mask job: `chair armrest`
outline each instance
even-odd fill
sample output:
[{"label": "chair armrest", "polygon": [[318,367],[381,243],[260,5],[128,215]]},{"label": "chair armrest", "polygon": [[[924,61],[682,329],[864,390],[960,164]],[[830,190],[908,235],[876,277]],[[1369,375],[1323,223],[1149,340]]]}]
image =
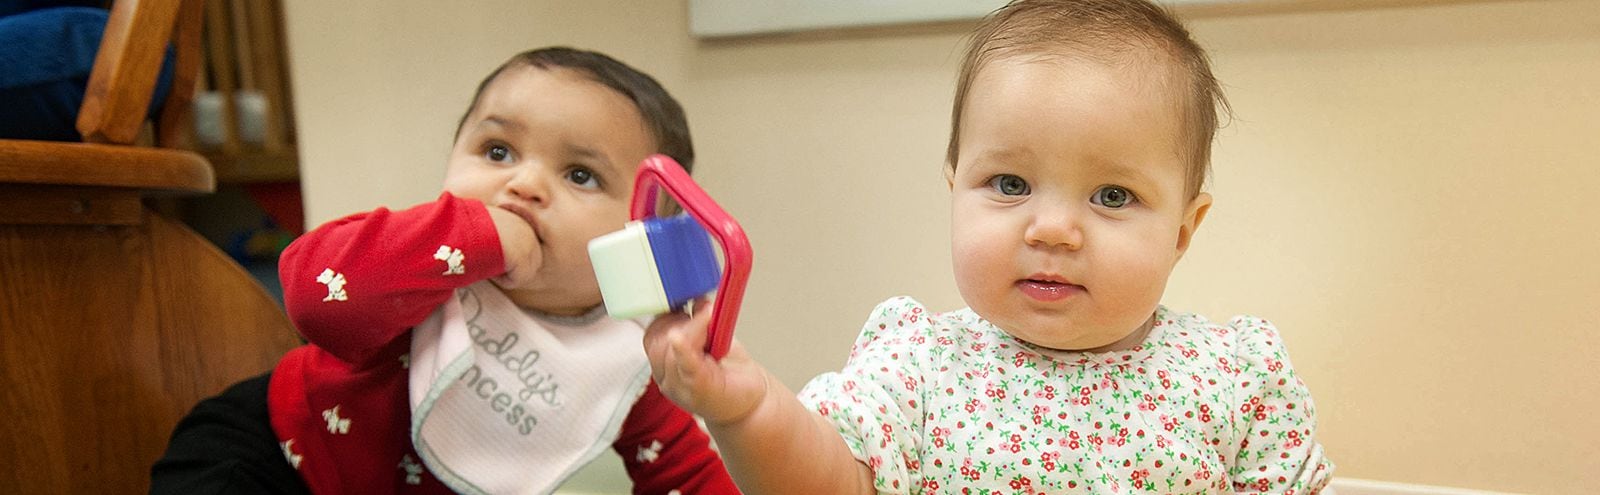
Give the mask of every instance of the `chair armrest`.
[{"label": "chair armrest", "polygon": [[209,193],[215,191],[215,179],[211,165],[205,158],[192,152],[170,149],[133,147],[129,146],[18,140],[0,140],[0,184],[25,184],[127,188],[150,192],[183,193]]}]

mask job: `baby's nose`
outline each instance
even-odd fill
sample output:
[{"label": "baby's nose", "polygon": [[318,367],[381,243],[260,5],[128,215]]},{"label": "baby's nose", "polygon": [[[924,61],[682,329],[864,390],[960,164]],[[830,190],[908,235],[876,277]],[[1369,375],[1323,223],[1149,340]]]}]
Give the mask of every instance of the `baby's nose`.
[{"label": "baby's nose", "polygon": [[506,184],[507,190],[518,198],[541,204],[548,201],[549,179],[540,172],[537,167],[525,165],[519,168]]},{"label": "baby's nose", "polygon": [[1064,247],[1075,250],[1080,248],[1083,243],[1083,233],[1080,213],[1071,208],[1063,207],[1055,208],[1041,208],[1033,217],[1025,233],[1026,241],[1029,245],[1045,247]]}]

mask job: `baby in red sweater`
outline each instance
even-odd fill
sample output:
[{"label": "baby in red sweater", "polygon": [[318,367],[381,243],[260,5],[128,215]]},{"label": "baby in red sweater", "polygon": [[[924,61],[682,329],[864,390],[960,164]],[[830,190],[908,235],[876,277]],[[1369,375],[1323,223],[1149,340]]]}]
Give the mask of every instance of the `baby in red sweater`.
[{"label": "baby in red sweater", "polygon": [[284,252],[280,267],[287,311],[309,344],[288,353],[272,373],[268,403],[272,426],[285,456],[314,493],[547,493],[609,446],[621,454],[637,493],[737,493],[721,462],[693,417],[663,398],[649,379],[649,365],[638,344],[646,322],[607,318],[585,247],[592,238],[621,228],[628,218],[633,175],[645,156],[662,152],[689,168],[694,156],[685,118],[679,104],[649,76],[602,54],[564,48],[549,48],[520,53],[486,77],[460,123],[439,199],[403,210],[378,209],[332,221],[306,234]]}]

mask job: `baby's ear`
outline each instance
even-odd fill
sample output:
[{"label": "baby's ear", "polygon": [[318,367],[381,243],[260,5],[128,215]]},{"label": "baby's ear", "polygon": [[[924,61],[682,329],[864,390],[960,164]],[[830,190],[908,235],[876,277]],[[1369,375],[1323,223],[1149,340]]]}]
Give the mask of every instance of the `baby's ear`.
[{"label": "baby's ear", "polygon": [[943,175],[947,182],[947,187],[953,191],[954,168],[953,165],[946,165],[943,170]]},{"label": "baby's ear", "polygon": [[1176,248],[1180,259],[1189,246],[1193,236],[1205,218],[1212,204],[1212,196],[1202,191],[1192,200],[1186,210],[1180,230]]}]

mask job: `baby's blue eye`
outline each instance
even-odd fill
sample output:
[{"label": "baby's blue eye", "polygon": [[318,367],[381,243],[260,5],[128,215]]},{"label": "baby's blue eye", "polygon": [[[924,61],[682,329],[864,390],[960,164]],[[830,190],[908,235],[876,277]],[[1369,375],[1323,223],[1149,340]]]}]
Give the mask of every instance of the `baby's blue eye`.
[{"label": "baby's blue eye", "polygon": [[590,170],[586,168],[574,168],[567,173],[567,180],[582,187],[592,189],[600,187],[598,177]]},{"label": "baby's blue eye", "polygon": [[987,185],[997,191],[1004,195],[1011,196],[1017,196],[1029,194],[1030,190],[1026,181],[1019,176],[1007,174],[1004,174],[995,176],[988,180]]},{"label": "baby's blue eye", "polygon": [[500,162],[509,161],[511,157],[511,152],[509,148],[503,145],[494,144],[487,147],[484,153],[484,156],[491,161]]},{"label": "baby's blue eye", "polygon": [[1092,203],[1114,209],[1125,207],[1132,204],[1137,201],[1135,195],[1130,191],[1120,186],[1104,186],[1095,192],[1091,199]]}]

